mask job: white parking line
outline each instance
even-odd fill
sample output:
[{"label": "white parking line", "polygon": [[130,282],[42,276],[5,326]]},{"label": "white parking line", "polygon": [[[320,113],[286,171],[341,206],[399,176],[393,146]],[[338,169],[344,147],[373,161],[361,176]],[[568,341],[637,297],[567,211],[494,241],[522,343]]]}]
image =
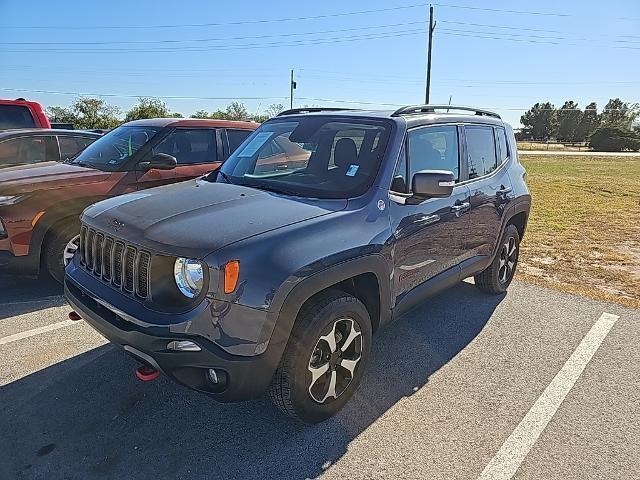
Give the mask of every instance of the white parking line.
[{"label": "white parking line", "polygon": [[480,475],[479,480],[506,480],[512,478],[557,410],[596,352],[619,317],[619,316],[604,312],[583,339],[564,365],[505,442]]},{"label": "white parking line", "polygon": [[0,306],[13,306],[29,304],[30,305],[41,303],[45,303],[50,302],[56,300],[62,300],[66,298],[62,295],[55,295],[53,296],[43,297],[35,300],[17,301],[4,303],[0,303]]},{"label": "white parking line", "polygon": [[81,321],[64,320],[66,321],[63,321],[41,327],[36,328],[15,334],[3,337],[0,338],[0,346],[47,332],[52,331],[69,326],[76,325],[82,323]]}]

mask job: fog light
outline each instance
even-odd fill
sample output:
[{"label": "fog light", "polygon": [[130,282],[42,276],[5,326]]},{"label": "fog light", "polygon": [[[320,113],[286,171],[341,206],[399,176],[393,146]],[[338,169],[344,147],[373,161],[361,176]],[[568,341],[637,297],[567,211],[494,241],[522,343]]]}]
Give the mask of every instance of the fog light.
[{"label": "fog light", "polygon": [[201,351],[201,349],[196,343],[186,340],[181,341],[172,341],[167,344],[167,349],[177,351],[191,351],[189,352]]}]

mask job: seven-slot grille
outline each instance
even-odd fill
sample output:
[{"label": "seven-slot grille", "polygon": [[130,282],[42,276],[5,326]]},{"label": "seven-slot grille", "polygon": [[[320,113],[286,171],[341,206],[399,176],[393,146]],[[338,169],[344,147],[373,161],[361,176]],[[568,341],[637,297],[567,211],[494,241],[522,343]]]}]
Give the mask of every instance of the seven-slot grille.
[{"label": "seven-slot grille", "polygon": [[150,267],[151,257],[149,253],[108,235],[83,225],[81,229],[79,246],[80,256],[80,262],[82,266],[104,281],[130,294],[145,299],[149,298],[150,284]]}]

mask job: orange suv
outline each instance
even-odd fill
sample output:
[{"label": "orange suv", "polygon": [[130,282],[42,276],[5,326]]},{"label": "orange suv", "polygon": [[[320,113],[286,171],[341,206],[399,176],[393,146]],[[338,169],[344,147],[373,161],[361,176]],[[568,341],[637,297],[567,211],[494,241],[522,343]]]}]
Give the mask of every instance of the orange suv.
[{"label": "orange suv", "polygon": [[217,169],[221,164],[250,133],[258,127],[257,123],[211,120],[170,118],[142,120],[127,123],[109,132],[74,157],[63,162],[48,162],[20,167],[7,168],[0,171],[0,271],[34,276],[44,268],[57,280],[61,282],[64,274],[64,267],[77,248],[80,227],[78,217],[87,206],[101,200],[122,194],[195,178]]}]

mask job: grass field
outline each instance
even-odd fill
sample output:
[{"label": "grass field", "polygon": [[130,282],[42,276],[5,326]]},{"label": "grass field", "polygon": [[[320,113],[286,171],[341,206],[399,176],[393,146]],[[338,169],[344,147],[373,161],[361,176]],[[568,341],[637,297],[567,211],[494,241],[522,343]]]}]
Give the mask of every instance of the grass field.
[{"label": "grass field", "polygon": [[564,151],[587,151],[591,148],[583,146],[582,147],[571,145],[567,145],[560,143],[554,143],[536,142],[518,141],[517,146],[519,151],[533,150]]},{"label": "grass field", "polygon": [[568,156],[529,156],[521,153],[520,158],[528,171],[527,181],[533,197],[532,211],[520,256],[519,278],[525,280],[559,289],[640,308],[640,158],[626,157]]}]

